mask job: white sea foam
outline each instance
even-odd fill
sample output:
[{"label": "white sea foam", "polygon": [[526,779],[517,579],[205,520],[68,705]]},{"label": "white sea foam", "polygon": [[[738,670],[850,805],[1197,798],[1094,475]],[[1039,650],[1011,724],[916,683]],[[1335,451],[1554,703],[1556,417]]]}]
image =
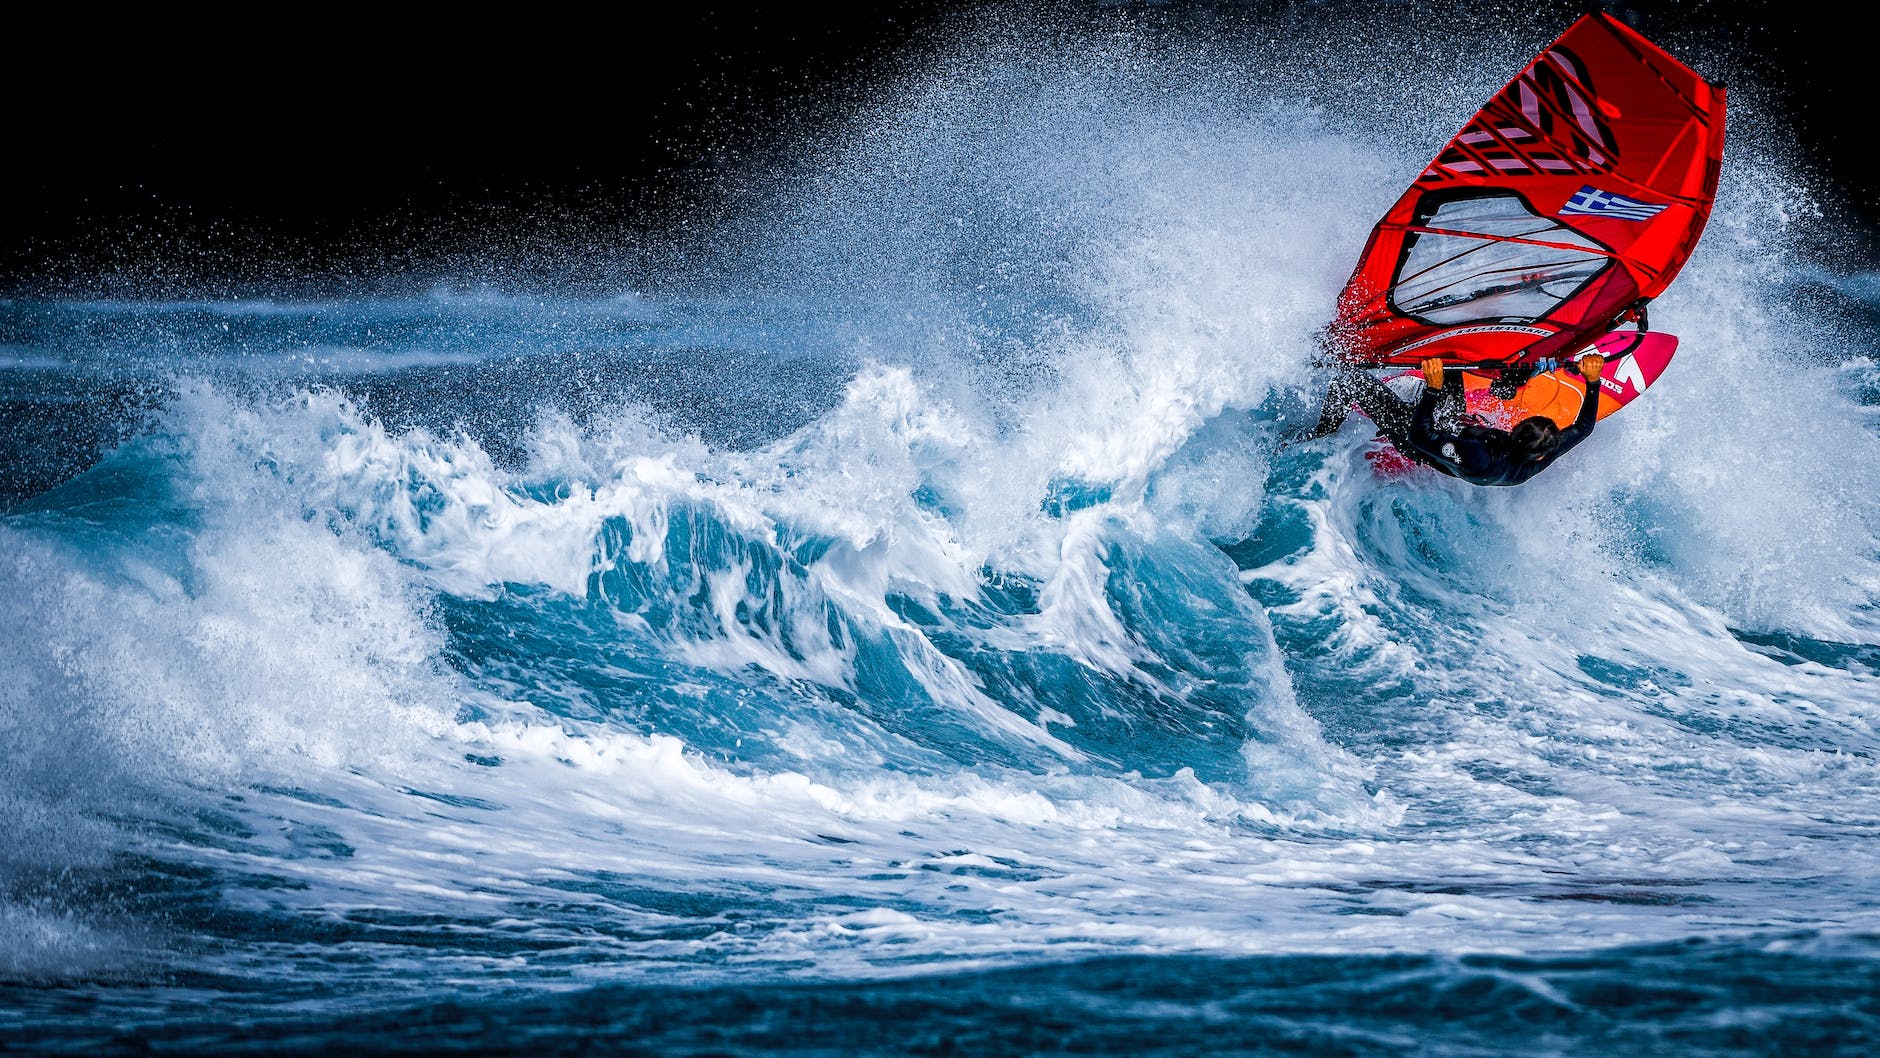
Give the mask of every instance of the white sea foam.
[{"label": "white sea foam", "polygon": [[[734,451],[679,434],[641,407],[512,423],[519,459],[458,434],[388,424],[333,389],[255,397],[186,386],[140,443],[0,530],[0,717],[7,973],[83,972],[119,957],[113,915],[45,902],[42,880],[62,870],[108,879],[126,853],[215,871],[218,900],[267,922],[438,936],[456,973],[525,976],[539,950],[577,953],[579,979],[756,964],[832,976],[1111,952],[1535,951],[1774,929],[1874,930],[1875,716],[1879,600],[1873,412],[1853,396],[1869,336],[1815,325],[1779,304],[1801,202],[1768,158],[1731,154],[1726,209],[1652,321],[1685,341],[1666,378],[1560,466],[1518,490],[1480,490],[1428,476],[1380,482],[1346,436],[1275,454],[1273,408],[1310,405],[1310,343],[1372,215],[1427,153],[1421,144],[1374,144],[1366,118],[1300,105],[1295,78],[1122,42],[1110,53],[1000,51],[938,71],[813,151],[764,217],[755,294],[843,319],[861,366],[820,415],[774,442]],[[399,309],[556,314],[554,298],[473,291]],[[1443,129],[1494,85],[1488,74],[1401,102]],[[1216,542],[1297,543],[1241,576]],[[1203,780],[1209,755],[1244,764],[1244,776]]]}]

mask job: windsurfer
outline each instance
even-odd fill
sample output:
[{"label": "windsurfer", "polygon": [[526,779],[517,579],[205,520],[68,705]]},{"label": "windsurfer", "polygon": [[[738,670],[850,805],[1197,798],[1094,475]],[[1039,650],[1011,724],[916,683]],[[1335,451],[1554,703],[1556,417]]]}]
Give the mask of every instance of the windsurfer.
[{"label": "windsurfer", "polygon": [[[1320,338],[1319,356],[1339,368],[1321,427],[1336,429],[1353,400],[1370,413],[1404,458],[1479,484],[1514,484],[1531,477],[1589,434],[1594,420],[1636,397],[1674,347],[1646,332],[1643,307],[1665,290],[1689,259],[1714,207],[1724,145],[1726,92],[1610,14],[1588,10],[1469,118],[1374,224]],[[1407,369],[1433,353],[1468,379],[1434,380],[1422,400],[1397,398],[1377,376]],[[1575,370],[1555,365],[1589,346],[1624,366],[1601,385],[1604,395],[1572,405]],[[1537,420],[1508,432],[1445,414],[1466,408],[1461,391],[1502,426],[1504,412]],[[1630,322],[1654,346],[1649,357],[1619,329]],[[1395,459],[1373,460],[1383,473],[1398,469]],[[1478,382],[1493,375],[1484,395]]]},{"label": "windsurfer", "polygon": [[1461,411],[1463,396],[1459,374],[1447,373],[1440,357],[1422,361],[1425,388],[1414,406],[1366,371],[1347,364],[1338,365],[1313,437],[1321,437],[1340,429],[1351,405],[1355,402],[1402,454],[1444,473],[1478,485],[1515,485],[1530,479],[1591,434],[1597,417],[1598,389],[1605,362],[1603,356],[1590,353],[1577,363],[1589,390],[1575,421],[1563,431],[1547,416],[1531,416],[1505,431],[1468,419]]}]

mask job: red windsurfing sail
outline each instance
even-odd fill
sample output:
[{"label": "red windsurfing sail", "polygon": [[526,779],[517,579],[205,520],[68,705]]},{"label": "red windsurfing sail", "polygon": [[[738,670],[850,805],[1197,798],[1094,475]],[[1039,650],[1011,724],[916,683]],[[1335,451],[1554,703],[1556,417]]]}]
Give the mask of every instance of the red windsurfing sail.
[{"label": "red windsurfing sail", "polygon": [[1455,364],[1508,365],[1567,355],[1629,318],[1667,287],[1696,247],[1715,197],[1723,145],[1725,92],[1610,15],[1592,12],[1579,18],[1484,106],[1378,222],[1340,299],[1328,337],[1338,356],[1375,366],[1412,364],[1433,355]]}]

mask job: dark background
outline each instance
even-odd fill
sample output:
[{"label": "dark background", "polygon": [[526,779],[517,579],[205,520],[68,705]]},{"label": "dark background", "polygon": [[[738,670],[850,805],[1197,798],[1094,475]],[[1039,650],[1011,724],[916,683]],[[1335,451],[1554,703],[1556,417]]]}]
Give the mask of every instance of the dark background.
[{"label": "dark background", "polygon": [[[0,288],[85,286],[111,280],[144,292],[212,277],[363,276],[490,241],[492,231],[549,243],[609,232],[656,233],[699,204],[725,151],[791,136],[790,123],[857,99],[921,48],[999,10],[994,4],[887,1],[841,11],[758,4],[612,10],[592,21],[524,8],[484,23],[457,12],[431,25],[388,31],[385,13],[305,9],[264,22],[93,15],[56,18],[42,35],[16,34],[2,77],[10,110],[0,184]],[[1871,226],[1880,209],[1880,184],[1865,159],[1864,73],[1872,63],[1856,29],[1810,5],[1749,0],[1601,3],[1668,47],[1676,33],[1728,48],[1759,85],[1773,92],[1822,175]],[[1354,5],[1329,0],[1088,5],[1084,15],[1313,17]],[[1439,5],[1380,1],[1382,17],[1442,24]]]}]

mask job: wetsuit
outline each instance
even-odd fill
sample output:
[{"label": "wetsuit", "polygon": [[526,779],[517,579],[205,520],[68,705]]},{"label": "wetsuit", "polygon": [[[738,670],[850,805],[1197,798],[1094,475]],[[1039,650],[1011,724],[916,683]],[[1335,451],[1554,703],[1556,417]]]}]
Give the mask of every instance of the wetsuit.
[{"label": "wetsuit", "polygon": [[1545,456],[1529,459],[1514,450],[1507,431],[1461,421],[1451,430],[1435,422],[1440,405],[1451,399],[1459,409],[1463,398],[1460,374],[1449,374],[1441,391],[1424,388],[1419,400],[1412,406],[1371,375],[1357,368],[1346,368],[1333,380],[1315,436],[1323,436],[1340,428],[1350,404],[1354,402],[1377,424],[1381,432],[1404,454],[1439,471],[1479,485],[1512,485],[1525,482],[1591,434],[1597,417],[1597,393],[1588,394],[1574,423],[1560,432],[1557,446]]}]

